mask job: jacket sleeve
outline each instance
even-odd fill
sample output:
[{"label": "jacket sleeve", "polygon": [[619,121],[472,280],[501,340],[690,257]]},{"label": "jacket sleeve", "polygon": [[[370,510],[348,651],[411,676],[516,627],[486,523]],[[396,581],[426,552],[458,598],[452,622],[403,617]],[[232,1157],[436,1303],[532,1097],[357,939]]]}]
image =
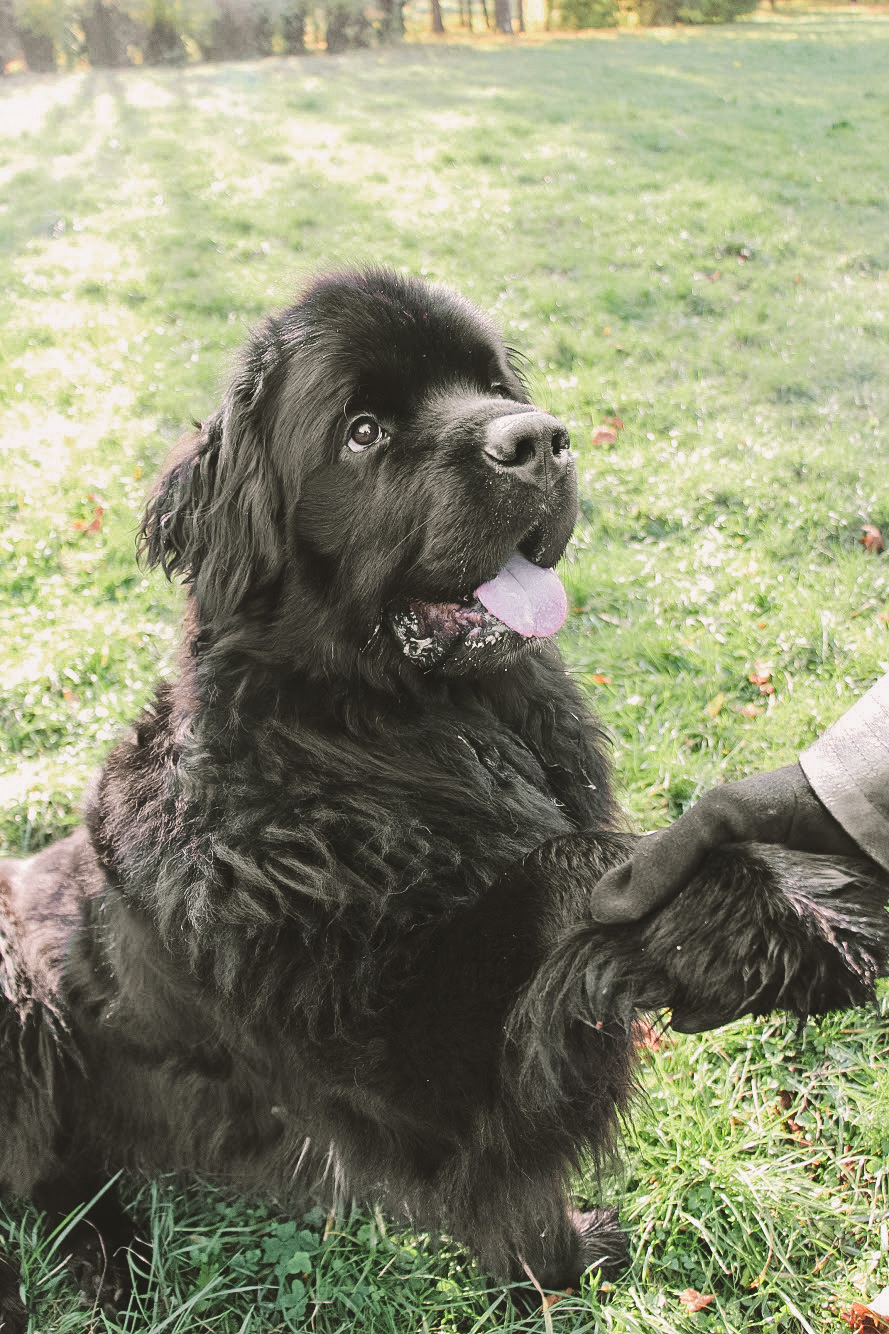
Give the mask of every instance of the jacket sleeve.
[{"label": "jacket sleeve", "polygon": [[809,748],[801,754],[799,761],[809,783],[824,806],[864,852],[885,869],[889,870],[889,677],[888,673]]}]

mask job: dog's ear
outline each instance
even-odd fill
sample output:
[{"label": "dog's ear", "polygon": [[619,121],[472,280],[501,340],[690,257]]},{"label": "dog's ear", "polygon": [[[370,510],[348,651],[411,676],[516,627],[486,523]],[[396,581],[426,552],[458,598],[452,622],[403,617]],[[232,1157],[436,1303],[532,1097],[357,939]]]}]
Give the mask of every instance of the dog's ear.
[{"label": "dog's ear", "polygon": [[198,424],[198,429],[180,440],[167,460],[149,499],[140,528],[138,546],[141,559],[149,567],[160,566],[169,579],[179,574],[188,582],[192,582],[200,563],[200,539],[195,532],[195,520],[212,494],[218,449],[219,426],[212,424]]},{"label": "dog's ear", "polygon": [[210,616],[234,612],[248,595],[267,587],[280,576],[285,556],[282,504],[284,495],[296,488],[284,486],[278,471],[274,447],[276,430],[274,386],[269,375],[255,375],[247,362],[231,387],[220,410],[193,434],[181,440],[170,457],[148,503],[140,534],[140,554],[147,565],[161,567],[169,578],[178,575],[194,587],[200,606]]}]

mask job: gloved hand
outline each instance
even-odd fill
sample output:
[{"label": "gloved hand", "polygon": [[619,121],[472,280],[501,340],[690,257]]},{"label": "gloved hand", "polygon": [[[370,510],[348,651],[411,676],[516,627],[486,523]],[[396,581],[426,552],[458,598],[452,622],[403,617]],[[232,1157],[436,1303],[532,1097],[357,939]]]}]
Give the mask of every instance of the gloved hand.
[{"label": "gloved hand", "polygon": [[596,885],[589,911],[596,922],[608,924],[638,920],[670,900],[688,883],[711,849],[723,844],[743,842],[778,843],[796,851],[861,857],[861,849],[817,798],[798,763],[711,789],[686,813],[670,827],[641,838],[632,859],[610,870]]}]

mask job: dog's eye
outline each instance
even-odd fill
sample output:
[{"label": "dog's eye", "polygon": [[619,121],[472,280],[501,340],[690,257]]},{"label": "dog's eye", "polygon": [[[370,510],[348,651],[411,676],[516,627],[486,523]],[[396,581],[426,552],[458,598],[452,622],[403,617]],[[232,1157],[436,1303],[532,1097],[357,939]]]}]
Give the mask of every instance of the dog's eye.
[{"label": "dog's eye", "polygon": [[348,448],[354,452],[361,452],[382,440],[384,433],[378,422],[370,416],[359,417],[352,425],[348,442]]}]

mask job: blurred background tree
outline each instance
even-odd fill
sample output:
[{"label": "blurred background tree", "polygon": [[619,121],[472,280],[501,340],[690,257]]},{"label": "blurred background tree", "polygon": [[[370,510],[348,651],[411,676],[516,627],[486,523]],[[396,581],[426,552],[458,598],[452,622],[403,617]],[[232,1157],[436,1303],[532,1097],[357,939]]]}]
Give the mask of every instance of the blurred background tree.
[{"label": "blurred background tree", "polygon": [[410,15],[410,30],[443,34],[452,28],[473,31],[525,32],[527,26],[572,30],[614,27],[620,23],[650,26],[727,22],[755,8],[758,0],[495,0],[492,6],[485,0],[421,0],[320,0],[315,4],[290,0],[69,0],[0,0],[0,70],[22,61],[31,72],[49,72],[87,62],[93,67],[118,68],[131,64],[175,65],[198,59],[222,61],[305,54],[309,50],[342,51],[399,41],[405,34],[405,9]]}]

